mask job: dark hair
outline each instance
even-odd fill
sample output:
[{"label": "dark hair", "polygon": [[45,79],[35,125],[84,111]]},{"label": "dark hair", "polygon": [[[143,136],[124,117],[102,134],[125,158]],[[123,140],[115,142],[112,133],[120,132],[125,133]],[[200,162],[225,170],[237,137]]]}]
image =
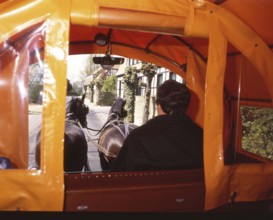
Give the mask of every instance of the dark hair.
[{"label": "dark hair", "polygon": [[156,104],[160,104],[161,107],[163,111],[167,114],[178,114],[186,112],[190,98],[190,92],[186,86],[186,85],[170,79],[170,80],[165,81],[158,89],[157,93]]}]

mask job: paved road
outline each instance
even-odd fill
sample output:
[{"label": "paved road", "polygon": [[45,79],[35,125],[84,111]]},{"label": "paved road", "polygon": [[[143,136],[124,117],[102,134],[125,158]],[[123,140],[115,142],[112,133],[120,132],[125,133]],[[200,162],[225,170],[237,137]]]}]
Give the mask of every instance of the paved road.
[{"label": "paved road", "polygon": [[29,111],[29,119],[28,117],[29,125],[29,166],[30,168],[35,166],[34,160],[35,152],[35,146],[36,138],[37,134],[41,127],[41,110],[40,112],[41,107],[37,105],[38,106],[34,105],[36,106],[32,106],[31,111]]},{"label": "paved road", "polygon": [[[41,124],[41,109],[42,111],[41,105],[30,105],[29,110],[29,167],[33,167],[34,163],[34,157],[35,141],[38,130],[39,131]],[[85,102],[89,107],[89,112],[87,116],[88,127],[97,130],[101,128],[107,119],[108,113],[110,109],[110,106],[97,106],[92,103],[86,98]],[[94,135],[98,132],[93,131],[89,131],[85,128],[86,136],[88,144],[88,155],[90,167],[93,172],[101,171],[101,168],[99,160],[98,153],[96,146],[98,136]],[[68,96],[67,101],[71,100]]]},{"label": "paved road", "polygon": [[[97,130],[99,130],[103,125],[106,122],[110,108],[110,106],[96,106],[88,101],[84,102],[89,106],[89,112],[87,116],[88,127]],[[85,136],[87,136],[88,150],[88,154],[89,162],[91,169],[93,172],[97,171],[101,171],[101,168],[99,160],[98,153],[96,145],[98,137],[98,135],[96,136],[97,131],[91,131],[86,129],[84,130],[90,134]]]}]

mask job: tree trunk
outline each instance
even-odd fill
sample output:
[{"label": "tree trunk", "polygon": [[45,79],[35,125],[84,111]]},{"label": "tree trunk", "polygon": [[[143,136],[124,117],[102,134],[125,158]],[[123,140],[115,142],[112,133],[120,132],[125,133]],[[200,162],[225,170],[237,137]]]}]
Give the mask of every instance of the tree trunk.
[{"label": "tree trunk", "polygon": [[145,104],[144,109],[143,120],[143,124],[147,122],[149,118],[150,101],[151,93],[151,86],[153,77],[147,77],[147,85],[145,89]]},{"label": "tree trunk", "polygon": [[99,105],[100,105],[100,99],[102,86],[99,84],[97,84],[96,87],[96,103],[94,104]]}]

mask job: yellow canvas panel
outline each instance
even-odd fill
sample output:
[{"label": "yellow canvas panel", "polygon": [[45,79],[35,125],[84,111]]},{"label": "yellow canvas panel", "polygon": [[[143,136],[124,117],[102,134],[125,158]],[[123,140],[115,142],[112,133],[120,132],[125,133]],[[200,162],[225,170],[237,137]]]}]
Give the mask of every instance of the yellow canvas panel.
[{"label": "yellow canvas panel", "polygon": [[188,112],[191,117],[199,126],[203,128],[204,126],[204,109],[205,85],[206,69],[206,65],[193,51],[189,51],[188,54],[187,70],[186,77],[186,81],[188,88],[190,88],[192,92],[191,100],[188,108]]},{"label": "yellow canvas panel", "polygon": [[[0,182],[1,186],[0,205],[1,210],[29,210],[33,211],[44,210],[60,211],[63,209],[64,197],[63,162],[63,144],[65,101],[66,81],[66,58],[68,54],[68,41],[70,6],[69,1],[63,0],[45,0],[43,1],[24,1],[8,2],[1,8],[0,23],[5,23],[4,29],[1,25],[1,35],[0,44],[4,45],[3,50],[9,47],[19,51],[11,51],[10,61],[1,63],[1,73],[8,77],[6,80],[9,85],[0,88],[6,93],[7,100],[4,104],[4,114],[6,114],[6,130],[9,138],[6,142],[11,146],[3,145],[2,144],[7,139],[1,139],[1,151],[1,156],[9,156],[18,169],[5,170],[1,171],[1,178]],[[41,170],[28,170],[26,166],[26,159],[28,151],[27,118],[28,113],[26,91],[28,86],[26,82],[28,80],[27,75],[29,60],[29,48],[34,47],[38,52],[40,48],[35,48],[38,44],[30,38],[22,45],[23,49],[15,45],[11,46],[5,45],[5,41],[20,39],[20,33],[25,30],[41,22],[42,20],[46,25],[46,35],[44,81],[45,100],[43,103],[41,148],[42,146],[42,158]],[[20,158],[15,156],[20,154]]]},{"label": "yellow canvas panel", "polygon": [[[206,210],[211,209],[229,202],[232,200],[232,195],[236,194],[236,201],[249,201],[262,200],[272,198],[271,187],[273,184],[273,178],[265,182],[265,177],[268,173],[273,172],[273,164],[252,164],[251,169],[246,165],[224,165],[223,139],[223,85],[225,73],[226,60],[225,53],[227,45],[227,41],[231,42],[239,51],[249,58],[259,71],[265,83],[272,82],[272,73],[270,76],[270,69],[272,69],[273,55],[271,51],[256,33],[251,30],[234,16],[223,9],[216,8],[211,10],[210,17],[210,37],[209,54],[206,83],[205,113],[204,138],[204,147],[206,190]],[[271,87],[267,85],[272,98],[273,95]],[[242,186],[248,186],[248,191]]]},{"label": "yellow canvas panel", "polygon": [[[230,50],[240,52],[248,58],[258,71],[262,79],[267,83],[267,87],[272,97],[272,87],[269,85],[272,81],[272,74],[269,73],[272,68],[272,53],[263,40],[243,22],[231,13],[220,6],[208,3],[198,5],[194,0],[190,5],[189,1],[179,1],[184,8],[180,8],[182,16],[187,16],[185,25],[181,25],[181,34],[190,37],[195,37],[206,36],[205,33],[209,33],[208,55],[208,66],[206,72],[206,80],[204,85],[205,91],[204,123],[205,135],[205,142],[204,146],[206,189],[206,211],[230,202],[233,192],[237,193],[236,201],[259,200],[272,198],[271,194],[262,193],[262,196],[258,191],[252,190],[252,200],[243,188],[239,187],[245,184],[250,186],[249,179],[239,175],[244,169],[243,165],[224,165],[224,114],[224,92],[224,82],[227,54]],[[117,8],[127,9],[134,6],[130,9],[134,10],[135,8],[151,12],[150,3],[138,5],[141,1],[134,3],[123,3],[116,1],[111,3],[101,1],[103,8]],[[137,24],[121,20],[114,10],[100,10],[101,13],[109,16],[109,18],[118,20],[118,27],[123,28],[134,29],[130,27]],[[169,33],[168,21],[164,30],[165,23],[161,23],[160,29],[153,29],[155,23],[149,23],[150,28],[140,25],[139,29],[143,31],[162,32]],[[271,189],[272,183],[264,184],[262,179],[266,176],[261,175],[253,183],[261,185],[264,191]],[[272,172],[272,165],[268,164],[260,166],[252,164],[258,169],[266,170],[266,173]],[[106,22],[105,16],[99,16],[98,24],[104,27],[113,25]],[[245,166],[245,173],[247,173],[250,179],[257,177]],[[164,14],[163,4],[158,3],[157,11]],[[193,84],[193,79],[188,76],[186,79],[189,85]],[[168,10],[177,4],[171,5],[172,1],[168,1]],[[135,51],[126,53],[137,58],[142,58],[132,55]],[[167,56],[171,56],[172,50],[166,52]],[[187,51],[179,55],[187,57]],[[116,51],[121,52],[120,48],[116,47]],[[192,68],[189,72],[195,73]],[[240,188],[233,187],[235,184]],[[138,22],[132,18],[130,20]],[[148,10],[145,9],[147,4]],[[146,18],[150,18],[148,14]],[[160,46],[157,50],[160,51]],[[182,77],[185,74],[181,73]],[[252,74],[248,72],[245,74]],[[126,54],[123,49],[124,55]],[[175,9],[170,11],[176,11]]]},{"label": "yellow canvas panel", "polygon": [[[113,36],[117,39],[121,39],[124,44],[136,45],[130,48],[118,44],[111,47],[113,53],[161,65],[185,78],[188,85],[196,94],[200,102],[198,111],[193,114],[198,102],[193,102],[189,113],[194,120],[204,128],[204,167],[206,192],[205,211],[210,210],[230,202],[234,197],[236,201],[255,201],[273,198],[273,163],[253,164],[239,164],[225,165],[224,160],[224,150],[227,138],[224,133],[229,117],[225,118],[224,85],[231,94],[236,94],[239,77],[245,79],[242,85],[247,89],[241,93],[247,98],[273,98],[273,54],[268,45],[273,43],[272,30],[268,30],[273,21],[273,1],[241,0],[228,0],[218,6],[207,1],[171,0],[137,0],[133,1],[115,0],[19,0],[17,1],[6,1],[0,5],[0,24],[6,24],[0,26],[0,45],[5,49],[5,43],[14,37],[20,38],[21,31],[42,23],[46,25],[45,45],[36,46],[44,51],[45,73],[44,87],[45,95],[42,118],[42,160],[41,170],[27,170],[27,127],[26,123],[27,107],[27,100],[24,92],[28,86],[25,76],[29,61],[29,55],[26,48],[6,55],[5,60],[0,66],[0,70],[5,76],[1,85],[5,95],[11,99],[0,101],[4,117],[0,123],[8,125],[0,130],[5,136],[0,142],[0,155],[9,157],[19,169],[1,171],[1,183],[0,210],[62,210],[64,201],[63,158],[63,144],[67,58],[68,54],[91,53],[105,53],[105,48],[91,45],[87,43],[69,48],[69,43],[91,41],[90,32],[94,35],[103,28],[108,32],[108,28],[119,29]],[[159,34],[162,35],[152,49],[170,60],[145,51],[145,46]],[[257,93],[248,92],[257,79],[261,88]],[[187,38],[188,46],[169,36],[182,36]],[[241,53],[238,59],[226,55],[231,52]],[[186,63],[189,67],[187,74],[182,70],[181,65]],[[189,47],[201,51],[198,57]],[[254,13],[258,8],[261,12],[258,16]],[[235,77],[226,79],[234,72]],[[14,136],[19,138],[10,138],[11,131]]]}]

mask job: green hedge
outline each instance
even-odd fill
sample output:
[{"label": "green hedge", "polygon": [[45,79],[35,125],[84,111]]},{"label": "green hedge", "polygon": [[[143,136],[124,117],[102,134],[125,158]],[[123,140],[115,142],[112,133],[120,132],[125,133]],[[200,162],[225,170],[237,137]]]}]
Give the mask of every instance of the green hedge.
[{"label": "green hedge", "polygon": [[98,105],[105,106],[112,106],[113,102],[116,97],[116,93],[112,92],[104,92],[102,91],[99,98]]},{"label": "green hedge", "polygon": [[43,90],[43,86],[42,85],[38,85],[32,84],[34,85],[30,85],[29,89],[28,94],[29,103],[34,103],[41,104],[40,92]]},{"label": "green hedge", "polygon": [[242,106],[240,110],[241,110],[242,120],[242,148],[250,152],[263,157],[273,160],[273,108],[265,108],[246,106]]}]

